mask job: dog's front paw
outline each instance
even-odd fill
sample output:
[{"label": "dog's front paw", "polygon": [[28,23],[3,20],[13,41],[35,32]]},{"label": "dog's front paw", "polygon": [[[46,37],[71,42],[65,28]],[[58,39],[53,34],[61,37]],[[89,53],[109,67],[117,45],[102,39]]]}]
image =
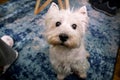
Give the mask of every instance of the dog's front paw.
[{"label": "dog's front paw", "polygon": [[90,56],[90,55],[86,50],[86,58],[89,58]]},{"label": "dog's front paw", "polygon": [[64,80],[65,76],[60,74],[57,75],[57,80]]},{"label": "dog's front paw", "polygon": [[84,79],[88,76],[87,75],[86,73],[83,73],[79,74],[79,77],[83,79]]}]

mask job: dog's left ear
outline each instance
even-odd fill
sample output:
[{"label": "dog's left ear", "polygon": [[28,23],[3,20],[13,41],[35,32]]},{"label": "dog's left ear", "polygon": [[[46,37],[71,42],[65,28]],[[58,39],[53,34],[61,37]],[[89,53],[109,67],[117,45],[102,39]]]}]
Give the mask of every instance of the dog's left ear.
[{"label": "dog's left ear", "polygon": [[47,13],[55,13],[59,11],[59,8],[57,4],[53,2],[52,3]]},{"label": "dog's left ear", "polygon": [[85,16],[87,16],[87,10],[86,6],[85,6],[81,7],[81,8],[77,10],[77,12]]},{"label": "dog's left ear", "polygon": [[45,23],[48,27],[50,23],[51,25],[51,20],[53,16],[58,14],[59,12],[59,8],[57,4],[53,2],[52,3],[50,6],[50,8],[49,8],[47,13],[46,14],[45,19]]}]

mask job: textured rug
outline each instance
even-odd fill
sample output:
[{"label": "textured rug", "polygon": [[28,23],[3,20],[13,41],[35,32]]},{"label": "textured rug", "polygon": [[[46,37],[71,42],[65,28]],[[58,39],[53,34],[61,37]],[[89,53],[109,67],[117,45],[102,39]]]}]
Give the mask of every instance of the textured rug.
[{"label": "textured rug", "polygon": [[[0,5],[0,15],[1,13],[0,22],[0,37],[6,34],[14,38],[15,44],[13,48],[17,50],[19,52],[19,56],[18,58],[7,71],[0,79],[1,80],[56,80],[56,75],[50,63],[48,55],[49,55],[48,48],[49,50],[49,46],[44,39],[42,32],[44,32],[44,27],[45,29],[43,17],[49,6],[43,11],[37,15],[33,15],[35,3],[36,0],[10,0],[10,1],[4,4]],[[89,61],[91,66],[88,72],[88,76],[86,80],[112,80],[114,70],[114,66],[116,59],[117,51],[119,43],[120,37],[120,14],[115,15],[117,16],[111,17],[107,16],[102,13],[96,11],[92,9],[89,3],[88,3],[84,0],[70,0],[71,6],[71,7],[78,8],[84,5],[88,6],[87,7],[88,13],[90,20],[89,26],[87,31],[86,38],[85,43],[86,41],[86,49],[89,51],[90,55]],[[75,75],[70,75],[64,80],[81,80]],[[46,0],[42,0],[43,3]],[[56,2],[58,1],[56,0],[52,0]]]}]

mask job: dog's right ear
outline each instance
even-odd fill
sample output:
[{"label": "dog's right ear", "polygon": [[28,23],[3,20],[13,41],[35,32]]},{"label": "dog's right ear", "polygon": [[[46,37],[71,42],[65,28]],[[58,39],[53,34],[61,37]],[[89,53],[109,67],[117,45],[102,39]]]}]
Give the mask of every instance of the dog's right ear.
[{"label": "dog's right ear", "polygon": [[47,13],[54,13],[59,12],[59,8],[57,4],[53,2],[52,3]]},{"label": "dog's right ear", "polygon": [[87,16],[87,10],[86,6],[81,7],[79,10],[76,11],[79,13],[83,15],[83,16]]}]

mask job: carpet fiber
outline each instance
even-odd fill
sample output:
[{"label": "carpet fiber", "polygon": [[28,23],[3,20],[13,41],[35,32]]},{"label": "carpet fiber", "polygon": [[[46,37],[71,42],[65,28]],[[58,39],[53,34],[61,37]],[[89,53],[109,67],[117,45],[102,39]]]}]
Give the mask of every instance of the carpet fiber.
[{"label": "carpet fiber", "polygon": [[[49,6],[43,11],[37,15],[33,15],[35,3],[36,0],[10,0],[10,1],[4,4],[0,5],[0,36],[1,38],[4,34],[9,35],[14,38],[15,44],[13,48],[17,50],[19,52],[19,56],[18,58],[7,71],[0,79],[1,80],[56,80],[56,74],[53,69],[50,63],[48,55],[49,55],[48,48],[49,50],[49,46],[44,39],[43,35],[42,34],[44,31],[45,26],[44,25],[44,15],[48,9]],[[120,37],[120,14],[116,15],[117,16],[111,17],[107,16],[102,13],[96,11],[92,9],[89,3],[88,3],[84,0],[70,0],[71,6],[75,9],[85,5],[87,6],[88,13],[90,20],[89,25],[86,36],[86,41],[85,39],[86,45],[86,49],[89,51],[90,55],[89,61],[91,66],[88,72],[88,75],[87,80],[112,80],[113,73],[114,69],[114,65],[116,60],[117,51],[119,43]],[[70,75],[64,80],[81,80],[75,75]],[[42,0],[43,3],[46,0]],[[56,0],[52,0],[56,2],[58,1]]]}]

